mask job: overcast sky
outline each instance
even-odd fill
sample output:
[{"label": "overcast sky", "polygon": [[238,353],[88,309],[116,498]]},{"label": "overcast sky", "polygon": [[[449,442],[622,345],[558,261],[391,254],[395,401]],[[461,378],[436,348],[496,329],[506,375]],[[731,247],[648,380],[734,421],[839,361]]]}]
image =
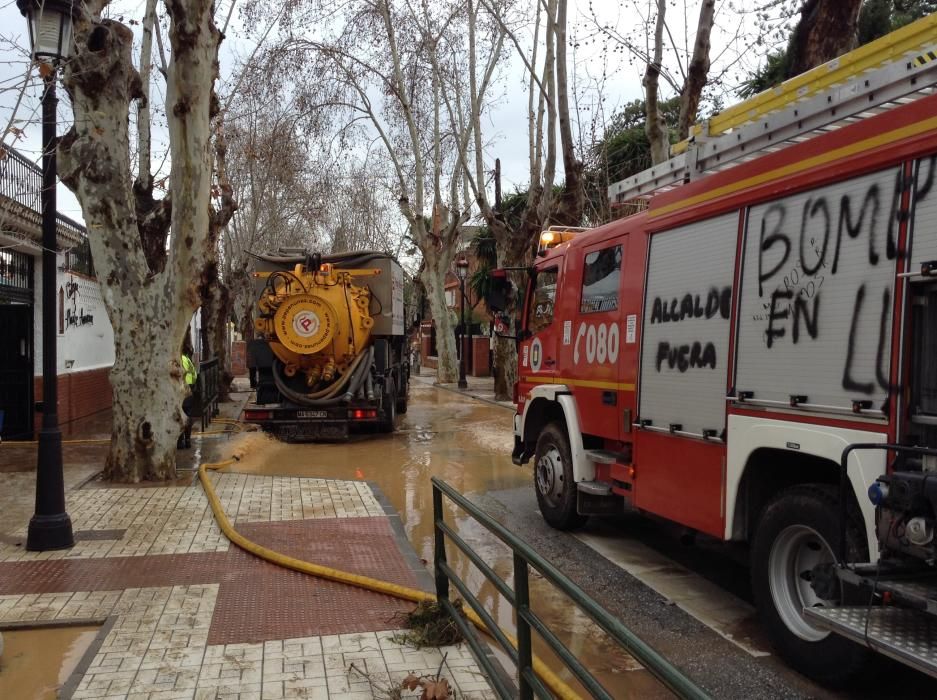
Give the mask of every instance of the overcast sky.
[{"label": "overcast sky", "polygon": [[[601,130],[601,125],[622,103],[642,97],[641,81],[643,66],[631,65],[621,52],[602,52],[602,41],[588,41],[595,31],[587,0],[570,0],[569,38],[578,48],[571,49],[570,78],[577,92],[571,100],[580,107],[579,132],[587,144],[595,127]],[[501,159],[504,192],[525,187],[528,179],[527,146],[527,84],[522,63],[512,51],[503,62],[501,81],[492,89],[492,105],[483,122],[486,166],[493,169],[496,156]],[[0,10],[0,38],[7,40],[2,47],[4,54],[0,64],[0,118],[5,126],[18,91],[11,89],[22,75],[25,64],[23,57],[10,49],[10,41],[26,47],[25,21],[12,1],[7,0]],[[742,55],[733,75],[757,64],[764,51],[747,53],[744,47],[750,19],[729,10],[727,4],[717,7],[717,25],[713,35],[713,58],[717,67]],[[24,154],[38,160],[41,136],[38,81],[34,78],[17,113],[24,135],[14,143]],[[594,0],[593,5],[604,20],[624,34],[640,21],[640,12],[646,11],[648,0],[634,4]],[[669,25],[676,42],[682,45],[689,39],[698,14],[698,3],[690,1],[684,14],[681,2],[670,7]],[[234,63],[232,52],[248,55],[252,45],[232,31],[222,45],[221,64],[222,77],[229,75]],[[59,211],[81,221],[80,208],[72,193],[59,186]],[[125,19],[142,19],[144,3],[131,1],[119,4]],[[69,125],[71,116],[67,103],[60,103],[60,134]],[[161,140],[165,145],[165,133],[154,133],[154,150],[158,153]],[[677,72],[673,51],[668,51],[665,61]],[[685,24],[691,27],[689,38],[683,30]],[[160,93],[153,95],[153,101],[163,101]],[[226,2],[221,2],[221,12],[225,12]],[[735,78],[725,80],[724,89]],[[739,35],[740,23],[744,31]]]}]

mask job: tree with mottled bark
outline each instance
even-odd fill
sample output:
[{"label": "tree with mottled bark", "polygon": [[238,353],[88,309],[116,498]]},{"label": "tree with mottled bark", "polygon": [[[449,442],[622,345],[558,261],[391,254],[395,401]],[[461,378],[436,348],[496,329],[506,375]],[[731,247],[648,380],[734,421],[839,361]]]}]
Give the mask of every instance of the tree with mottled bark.
[{"label": "tree with mottled bark", "polygon": [[[468,178],[477,204],[495,242],[498,265],[502,267],[523,267],[531,261],[532,251],[543,229],[552,224],[576,226],[581,222],[585,200],[582,180],[583,166],[574,147],[567,72],[567,0],[548,0],[537,4],[533,21],[533,39],[528,49],[519,39],[519,31],[527,22],[525,16],[513,17],[509,3],[499,3],[494,0],[477,0],[489,15],[489,23],[498,26],[515,49],[525,68],[528,84],[528,146],[529,184],[525,194],[513,199],[514,209],[511,216],[493,206],[487,192],[482,143],[480,109],[473,109],[474,168],[467,168]],[[517,370],[516,342],[510,337],[497,337],[494,348],[495,392],[498,400],[511,400]],[[513,321],[526,279],[524,274],[512,274],[514,292],[509,298],[505,316]],[[478,19],[478,6],[468,2],[469,20],[468,42],[472,43]],[[558,193],[556,188],[558,131],[565,179]],[[470,60],[468,93],[471,98],[479,93]],[[479,101],[471,99],[470,104],[475,105]]]},{"label": "tree with mottled bark", "polygon": [[801,17],[793,32],[788,49],[787,66],[787,77],[792,77],[831,60],[854,48],[858,44],[857,25],[862,0],[807,0],[801,9]]},{"label": "tree with mottled bark", "polygon": [[[671,133],[660,107],[663,101],[661,79],[674,94],[679,96],[680,112],[675,135],[678,139],[688,138],[692,125],[697,121],[701,99],[710,80],[711,58],[711,37],[715,20],[715,0],[700,0],[692,52],[678,45],[668,24],[668,0],[655,0],[648,4],[652,11],[631,31],[623,33],[601,20],[593,9],[591,20],[597,32],[605,41],[611,42],[644,65],[643,87],[646,112],[645,130],[651,149],[652,164],[657,164],[670,158]],[[665,53],[676,64],[676,72],[669,71],[664,62]],[[635,16],[642,17],[635,3],[631,3]],[[685,13],[689,3],[683,2]]]},{"label": "tree with mottled bark", "polygon": [[227,172],[239,207],[221,236],[222,277],[231,295],[232,311],[244,339],[252,339],[254,330],[253,306],[257,300],[252,279],[252,253],[274,252],[280,247],[296,247],[317,250],[328,243],[320,234],[320,217],[328,197],[325,185],[331,178],[331,169],[314,160],[310,141],[300,122],[302,110],[289,96],[289,91],[268,64],[257,62],[242,66],[242,81],[236,109],[229,110],[226,131],[228,145]]},{"label": "tree with mottled bark", "polygon": [[[165,70],[166,115],[170,150],[169,196],[154,200],[148,163],[142,162],[136,179],[132,173],[129,113],[135,103],[148,106],[148,91],[131,58],[133,34],[124,23],[101,16],[107,0],[87,3],[75,27],[75,51],[65,67],[64,84],[72,103],[75,122],[59,143],[59,174],[81,204],[105,306],[114,329],[115,362],[110,374],[113,396],[113,427],[105,471],[109,479],[131,482],[174,479],[176,440],[183,427],[182,401],[184,390],[178,355],[188,323],[199,302],[197,285],[205,260],[211,256],[214,236],[234,203],[227,199],[222,211],[212,211],[213,151],[211,120],[217,108],[213,87],[218,71],[217,57],[221,35],[214,22],[211,0],[166,0],[170,54]],[[147,71],[150,56],[143,56],[140,67]]]},{"label": "tree with mottled bark", "polygon": [[[462,10],[462,3],[454,1],[420,5],[389,0],[355,0],[343,4],[333,17],[334,32],[325,32],[321,39],[291,37],[275,51],[294,72],[299,65],[316,88],[307,101],[307,111],[324,110],[343,115],[345,125],[359,124],[362,139],[381,146],[391,170],[399,213],[407,223],[408,233],[423,258],[421,277],[436,328],[438,358],[437,382],[450,383],[458,379],[453,319],[445,299],[445,284],[461,242],[463,224],[469,219],[471,203],[466,195],[461,157],[471,137],[471,125],[456,113],[447,117],[439,76],[429,66],[428,53],[457,50],[449,27]],[[422,41],[413,40],[431,25],[430,36]],[[323,83],[334,89],[330,97],[322,93]]]}]

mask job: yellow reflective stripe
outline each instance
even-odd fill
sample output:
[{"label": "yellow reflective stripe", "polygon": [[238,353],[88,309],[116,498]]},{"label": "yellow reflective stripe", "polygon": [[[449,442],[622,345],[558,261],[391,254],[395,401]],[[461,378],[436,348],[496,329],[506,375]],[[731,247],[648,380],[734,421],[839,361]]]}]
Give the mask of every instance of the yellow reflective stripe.
[{"label": "yellow reflective stripe", "polygon": [[658,217],[668,213],[735,193],[744,189],[764,184],[780,178],[810,170],[834,161],[840,160],[864,151],[918,135],[937,128],[937,117],[933,117],[887,132],[860,141],[825,153],[793,163],[741,180],[713,189],[692,197],[687,197],[649,211],[649,217]]},{"label": "yellow reflective stripe", "polygon": [[576,387],[609,389],[625,391],[634,391],[635,387],[634,383],[622,383],[591,380],[576,379],[560,377],[537,376],[530,375],[520,378],[524,381],[536,384],[562,384]]}]

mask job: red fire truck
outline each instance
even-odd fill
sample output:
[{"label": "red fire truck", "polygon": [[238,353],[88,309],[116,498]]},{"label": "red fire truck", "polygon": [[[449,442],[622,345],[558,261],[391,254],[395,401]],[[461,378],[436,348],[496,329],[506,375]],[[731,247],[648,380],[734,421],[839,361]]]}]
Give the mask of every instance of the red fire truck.
[{"label": "red fire truck", "polygon": [[[827,683],[841,682],[862,667],[871,647],[937,676],[937,547],[934,540],[937,470],[937,419],[937,104],[932,50],[907,54],[907,44],[888,54],[894,59],[870,71],[870,55],[885,50],[880,42],[741,107],[746,123],[700,137],[672,161],[609,189],[613,198],[631,201],[649,191],[646,210],[592,230],[547,230],[529,275],[518,336],[514,462],[533,464],[535,494],[545,521],[558,529],[573,529],[590,517],[635,508],[717,538],[749,543],[754,596],[761,618],[779,653],[804,673]],[[888,41],[926,32],[924,45],[934,47],[935,16]],[[764,101],[785,94],[790,98],[780,110]]]}]

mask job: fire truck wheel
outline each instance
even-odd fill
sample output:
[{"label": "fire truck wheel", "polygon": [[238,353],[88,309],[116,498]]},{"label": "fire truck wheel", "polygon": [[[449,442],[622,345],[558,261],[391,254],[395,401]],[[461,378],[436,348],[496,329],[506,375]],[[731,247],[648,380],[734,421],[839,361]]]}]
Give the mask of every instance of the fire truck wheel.
[{"label": "fire truck wheel", "polygon": [[397,414],[406,414],[408,407],[408,385],[409,383],[407,379],[402,379],[396,402],[396,410]]},{"label": "fire truck wheel", "polygon": [[[809,622],[802,613],[804,607],[838,606],[842,601],[820,598],[811,585],[812,570],[816,565],[836,561],[832,550],[839,538],[838,501],[835,488],[825,485],[802,485],[785,490],[769,503],[758,522],[751,549],[753,594],[760,619],[779,654],[802,673],[826,685],[841,685],[856,677],[868,662],[870,655],[866,649]],[[867,560],[867,548],[859,519],[854,514],[847,525],[847,539],[851,558],[857,561]]]},{"label": "fire truck wheel", "polygon": [[586,522],[587,518],[577,512],[576,488],[573,476],[570,446],[564,426],[551,423],[544,427],[538,438],[534,458],[534,482],[539,508],[546,522],[553,527],[560,530],[569,530],[577,528]]},{"label": "fire truck wheel", "polygon": [[386,385],[386,392],[383,398],[382,403],[385,413],[380,425],[381,432],[390,433],[395,431],[396,413],[396,395],[393,380],[388,378]]}]

